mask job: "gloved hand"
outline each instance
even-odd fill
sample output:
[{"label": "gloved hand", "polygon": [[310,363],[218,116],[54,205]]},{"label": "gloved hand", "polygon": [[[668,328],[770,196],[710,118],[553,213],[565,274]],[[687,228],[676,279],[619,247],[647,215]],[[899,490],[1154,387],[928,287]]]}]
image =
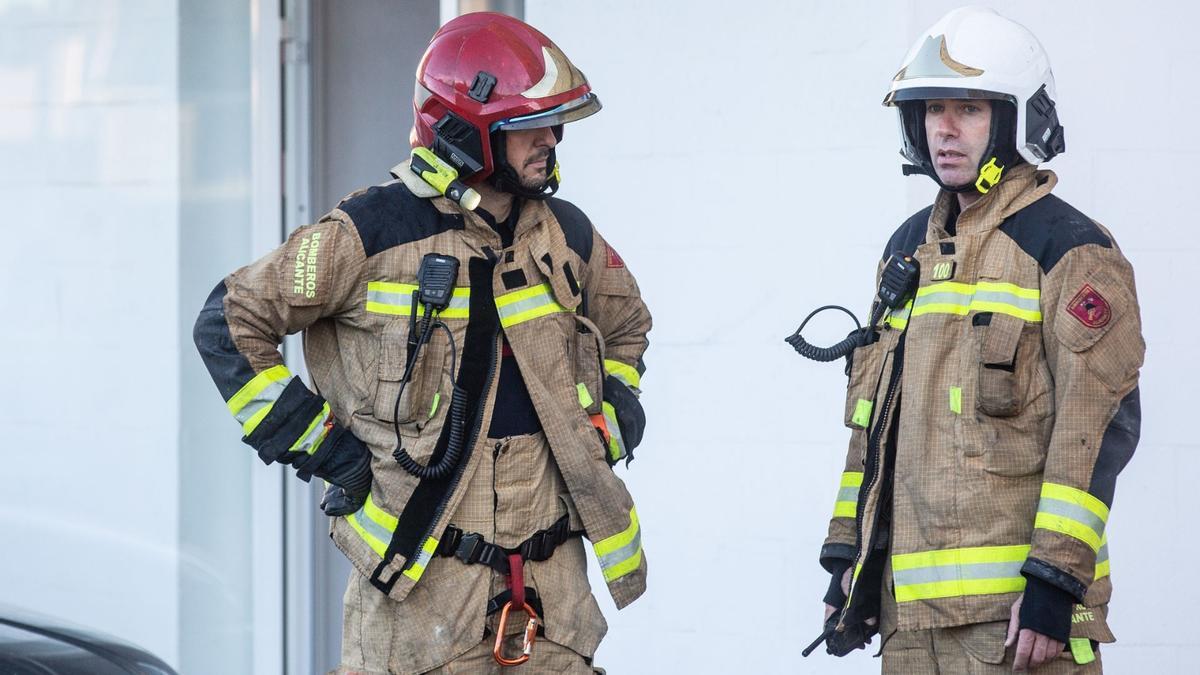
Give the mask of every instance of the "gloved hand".
[{"label": "gloved hand", "polygon": [[332,517],[345,516],[356,512],[362,507],[366,500],[368,492],[350,493],[345,488],[329,483],[320,502],[320,507],[326,515]]},{"label": "gloved hand", "polygon": [[615,447],[610,447],[610,465],[624,457],[627,463],[634,457],[632,451],[641,443],[646,423],[645,414],[636,393],[617,378],[608,374],[603,381],[603,411],[611,433],[615,424],[619,433],[619,441],[614,442]]}]

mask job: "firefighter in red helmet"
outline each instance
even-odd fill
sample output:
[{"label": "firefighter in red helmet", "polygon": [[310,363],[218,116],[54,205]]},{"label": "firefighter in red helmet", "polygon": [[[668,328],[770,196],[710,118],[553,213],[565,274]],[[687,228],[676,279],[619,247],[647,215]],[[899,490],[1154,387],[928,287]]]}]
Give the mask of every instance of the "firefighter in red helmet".
[{"label": "firefighter in red helmet", "polygon": [[[230,275],[215,288],[196,322],[195,342],[230,410],[263,461],[289,463],[303,480],[317,475],[329,484],[321,508],[332,518],[331,537],[355,568],[345,595],[342,673],[492,672],[507,666],[543,672],[586,673],[607,627],[587,580],[585,537],[619,609],[644,593],[647,567],[634,501],[614,469],[641,441],[645,419],[638,397],[651,318],[627,265],[576,206],[553,196],[561,181],[555,152],[565,125],[601,109],[583,74],[541,32],[510,16],[480,12],[455,18],[436,32],[417,70],[411,158],[392,169],[395,180],[351,194],[316,224],[301,228],[278,250]],[[288,373],[276,348],[284,335],[303,330],[311,385]]]}]

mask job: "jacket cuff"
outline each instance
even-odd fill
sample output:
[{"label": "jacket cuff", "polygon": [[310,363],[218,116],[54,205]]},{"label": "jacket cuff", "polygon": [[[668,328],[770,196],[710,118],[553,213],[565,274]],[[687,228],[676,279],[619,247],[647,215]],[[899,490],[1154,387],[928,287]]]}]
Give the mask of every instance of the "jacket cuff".
[{"label": "jacket cuff", "polygon": [[366,445],[346,428],[338,423],[331,431],[320,449],[302,466],[297,466],[297,476],[306,481],[314,475],[345,489],[347,493],[357,495],[364,494],[370,490],[372,478],[370,465],[371,454]]},{"label": "jacket cuff", "polygon": [[849,560],[839,559],[832,561],[831,565],[834,569],[830,570],[831,578],[829,586],[824,597],[824,602],[832,607],[839,608],[843,606],[846,600],[846,595],[842,592],[841,582],[843,575],[853,562]]},{"label": "jacket cuff", "polygon": [[1029,557],[1020,571],[1027,577],[1036,577],[1050,585],[1055,586],[1072,596],[1076,602],[1083,603],[1088,587],[1073,576],[1053,565],[1037,558]]},{"label": "jacket cuff", "polygon": [[1021,629],[1029,629],[1065,644],[1069,642],[1071,627],[1071,614],[1075,599],[1066,591],[1035,576],[1026,574],[1027,582],[1019,614],[1019,625]]},{"label": "jacket cuff", "polygon": [[842,571],[854,561],[857,552],[855,547],[849,544],[837,543],[830,543],[823,546],[821,550],[819,559],[820,563],[825,570],[833,573],[838,566],[841,566]]}]

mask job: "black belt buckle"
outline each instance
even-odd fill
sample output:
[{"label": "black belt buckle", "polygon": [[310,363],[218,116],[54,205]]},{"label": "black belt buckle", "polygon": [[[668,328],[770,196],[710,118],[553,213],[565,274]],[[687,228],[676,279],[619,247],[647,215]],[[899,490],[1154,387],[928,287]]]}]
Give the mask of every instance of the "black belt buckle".
[{"label": "black belt buckle", "polygon": [[443,556],[454,556],[463,537],[464,531],[452,525],[447,527],[440,542],[437,550],[437,554]]},{"label": "black belt buckle", "polygon": [[480,558],[486,545],[482,535],[475,533],[462,535],[462,537],[453,556],[468,564],[474,564],[480,561]]}]

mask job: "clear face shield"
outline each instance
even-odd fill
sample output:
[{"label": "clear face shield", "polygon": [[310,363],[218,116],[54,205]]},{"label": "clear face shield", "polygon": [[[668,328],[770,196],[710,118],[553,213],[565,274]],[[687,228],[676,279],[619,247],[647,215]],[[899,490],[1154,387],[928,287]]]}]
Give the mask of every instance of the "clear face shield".
[{"label": "clear face shield", "polygon": [[599,111],[602,106],[597,96],[593,93],[589,92],[578,98],[572,100],[550,109],[527,115],[519,116],[492,123],[489,128],[490,132],[503,131],[511,131],[559,126],[585,118]]}]

